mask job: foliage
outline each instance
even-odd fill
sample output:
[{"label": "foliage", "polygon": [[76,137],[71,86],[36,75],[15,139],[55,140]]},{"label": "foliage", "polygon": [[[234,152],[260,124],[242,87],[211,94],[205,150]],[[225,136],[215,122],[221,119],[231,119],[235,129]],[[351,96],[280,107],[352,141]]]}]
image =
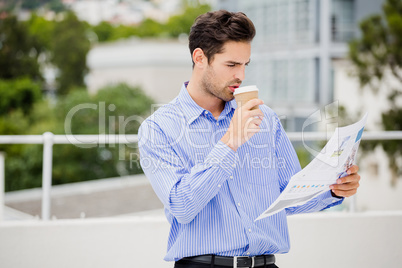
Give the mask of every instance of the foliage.
[{"label": "foliage", "polygon": [[62,95],[67,93],[71,88],[84,86],[84,77],[87,71],[86,60],[86,56],[90,48],[90,43],[87,36],[88,27],[86,23],[79,21],[73,13],[67,12],[62,21],[49,21],[33,13],[29,20],[25,22],[19,22],[15,16],[10,16],[0,21],[0,31],[2,35],[0,39],[0,79],[11,79],[19,77],[28,77],[36,81],[43,81],[38,61],[40,58],[42,63],[52,63],[58,69],[57,86],[57,93]]},{"label": "foliage", "polygon": [[[16,17],[4,12],[6,17],[0,21],[0,135],[41,134],[48,131],[58,134],[66,133],[65,123],[69,112],[83,104],[96,108],[79,109],[71,118],[71,134],[78,134],[136,134],[143,117],[149,113],[152,100],[138,88],[132,88],[123,84],[106,88],[91,96],[84,88],[84,76],[87,71],[86,58],[90,45],[88,38],[90,27],[87,23],[79,21],[73,13],[66,12],[57,17],[62,20],[49,21],[33,13],[28,21],[18,21]],[[138,160],[137,149],[121,145],[102,145],[91,148],[80,148],[70,145],[54,145],[53,158],[53,184],[57,184],[130,174],[142,172],[138,163],[129,161],[133,155],[133,160]],[[100,42],[133,36],[148,37],[170,36],[175,37],[182,33],[187,33],[196,16],[210,7],[199,4],[197,0],[195,5],[186,5],[182,14],[174,17],[165,24],[147,18],[139,26],[114,26],[105,22],[91,28],[97,35]],[[6,190],[8,191],[41,186],[43,145],[0,145],[0,151],[5,151],[7,155],[6,166]],[[57,69],[58,94],[57,100],[49,101],[41,96],[43,78],[39,64],[53,64]],[[6,0],[6,10],[10,11],[20,7],[34,9],[44,5],[57,7],[59,0],[43,0],[14,2]]]},{"label": "foliage", "polygon": [[77,87],[84,86],[84,77],[87,71],[86,60],[86,56],[90,48],[90,43],[86,35],[87,28],[85,24],[78,20],[74,13],[70,12],[67,12],[65,18],[56,24],[52,38],[52,63],[58,68],[59,72],[57,79],[58,83],[58,94],[63,95],[67,94],[72,88]]},{"label": "foliage", "polygon": [[35,102],[40,99],[41,93],[39,85],[26,78],[10,80],[0,80],[0,116],[5,115],[19,109],[23,112],[24,115],[28,114],[32,107]]},{"label": "foliage", "polygon": [[[24,119],[24,130],[18,134],[41,134],[47,131],[57,134],[74,134],[133,134],[137,133],[141,120],[150,113],[150,108],[153,101],[143,93],[141,89],[130,87],[124,84],[106,87],[100,90],[94,95],[89,95],[86,90],[75,90],[60,99],[55,106],[45,101],[40,101],[35,104],[29,116]],[[130,158],[137,160],[137,150],[135,146],[117,145],[80,146],[84,148],[69,144],[67,145],[53,145],[53,184],[58,184],[82,181],[115,176],[141,173],[138,163],[131,163]],[[23,146],[2,148],[7,150],[6,173],[6,191],[35,187],[39,187],[41,183],[42,167],[42,153],[43,147],[39,145],[27,145]],[[22,113],[13,116],[14,120],[24,118]],[[0,134],[2,128],[0,120]],[[10,116],[6,117],[11,120]]]},{"label": "foliage", "polygon": [[38,61],[37,61],[39,53],[41,50],[40,44],[34,36],[30,34],[24,23],[18,21],[15,16],[10,16],[0,20],[0,79],[11,79],[22,76],[28,77],[34,80],[41,80],[42,78],[40,73]]},{"label": "foliage", "polygon": [[104,21],[102,21],[102,22],[92,28],[92,29],[95,33],[97,35],[99,43],[100,42],[104,42],[110,40],[111,40],[114,28],[112,25]]},{"label": "foliage", "polygon": [[47,6],[48,6],[49,9],[55,11],[57,13],[64,11],[66,11],[66,8],[61,1],[62,0],[50,0]]},{"label": "foliage", "polygon": [[26,9],[30,9],[30,10],[38,8],[45,3],[42,3],[45,1],[37,0],[30,0],[28,1],[22,1],[21,6],[21,8]]},{"label": "foliage", "polygon": [[132,36],[136,36],[138,35],[137,28],[135,27],[124,25],[120,25],[113,28],[113,29],[109,39],[108,39],[104,41],[108,41],[122,39],[128,38]]},{"label": "foliage", "polygon": [[[402,130],[402,107],[397,104],[401,102],[402,89],[402,50],[400,49],[402,46],[402,0],[386,0],[383,6],[383,14],[371,16],[363,20],[360,24],[360,29],[363,35],[359,39],[352,41],[349,45],[349,57],[354,65],[357,76],[360,82],[361,87],[369,86],[376,93],[378,93],[380,86],[386,84],[390,80],[395,80],[398,84],[393,87],[387,84],[388,90],[389,109],[382,113],[382,123],[384,130]],[[382,141],[369,146],[371,149],[379,143],[388,155],[393,173],[393,178],[392,183],[394,184],[399,173],[401,174],[402,167],[398,166],[398,161],[402,156],[402,144],[398,141]]]},{"label": "foliage", "polygon": [[[29,114],[37,101],[41,99],[41,95],[40,86],[28,78],[19,78],[21,79],[4,80],[0,80],[0,135],[14,135],[25,134],[30,125]],[[15,165],[17,161],[22,164],[24,163],[20,157],[23,149],[23,145],[0,145],[0,151],[5,151],[7,155],[7,159],[14,158],[16,161],[5,164]],[[22,169],[17,171],[20,173],[14,173],[13,175],[18,176],[23,170],[23,166],[19,165]]]},{"label": "foliage", "polygon": [[160,35],[164,32],[164,25],[156,21],[149,18],[148,18],[144,20],[143,20],[137,30],[137,35],[140,37],[156,37]]},{"label": "foliage", "polygon": [[195,18],[202,14],[211,10],[210,6],[206,4],[201,4],[196,0],[192,5],[185,1],[183,6],[183,10],[180,14],[170,17],[166,23],[161,23],[149,18],[146,19],[136,26],[120,25],[116,26],[104,21],[91,28],[97,34],[99,42],[105,42],[134,36],[143,37],[177,37],[181,34],[188,34],[192,25],[194,22]]},{"label": "foliage", "polygon": [[15,9],[18,3],[14,0],[2,0],[2,2],[0,8],[0,12],[4,11],[6,12],[10,12]]},{"label": "foliage", "polygon": [[170,36],[175,37],[176,37],[183,33],[188,34],[192,25],[194,21],[198,16],[211,10],[210,6],[206,4],[199,4],[194,6],[188,5],[186,5],[186,7],[182,13],[178,15],[170,17],[167,23],[166,29],[167,28]]},{"label": "foliage", "polygon": [[22,0],[21,3],[21,8],[30,10],[34,10],[44,6],[46,6],[51,10],[55,11],[56,12],[60,12],[65,10],[65,8],[61,1],[62,0]]},{"label": "foliage", "polygon": [[50,52],[52,48],[52,37],[56,23],[57,22],[47,20],[44,18],[34,13],[32,13],[30,18],[25,24],[27,28],[30,35],[31,36],[36,39],[40,46],[39,49],[39,53],[42,52],[46,52],[44,51]]}]

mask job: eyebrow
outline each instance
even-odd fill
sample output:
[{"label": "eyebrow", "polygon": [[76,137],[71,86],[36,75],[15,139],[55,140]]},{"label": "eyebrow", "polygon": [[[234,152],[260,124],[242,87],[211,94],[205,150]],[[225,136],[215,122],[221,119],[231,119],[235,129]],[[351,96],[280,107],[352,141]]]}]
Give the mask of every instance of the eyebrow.
[{"label": "eyebrow", "polygon": [[[231,61],[226,61],[226,64],[241,65],[243,64],[241,62]],[[248,65],[251,61],[252,60],[248,60],[245,64],[246,65]]]}]

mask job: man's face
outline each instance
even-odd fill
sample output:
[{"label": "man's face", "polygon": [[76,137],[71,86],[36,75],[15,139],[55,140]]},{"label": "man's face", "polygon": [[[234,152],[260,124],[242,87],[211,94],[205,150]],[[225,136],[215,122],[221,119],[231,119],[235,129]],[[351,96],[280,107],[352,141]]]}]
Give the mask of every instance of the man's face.
[{"label": "man's face", "polygon": [[223,53],[215,54],[213,59],[206,67],[201,81],[202,83],[202,87],[205,91],[205,93],[210,94],[226,102],[231,100],[234,98],[233,94],[236,88],[240,86],[245,77],[245,68],[250,61],[251,45],[249,42],[240,42],[228,41],[223,47]]}]

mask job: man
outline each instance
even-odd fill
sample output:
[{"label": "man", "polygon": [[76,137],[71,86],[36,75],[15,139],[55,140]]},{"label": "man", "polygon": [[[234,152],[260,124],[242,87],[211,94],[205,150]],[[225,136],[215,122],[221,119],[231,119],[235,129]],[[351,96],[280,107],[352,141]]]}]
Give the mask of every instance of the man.
[{"label": "man", "polygon": [[[171,226],[165,260],[175,262],[175,267],[275,267],[273,254],[289,252],[289,242],[286,215],[317,211],[342,203],[344,197],[352,196],[357,191],[359,178],[356,165],[349,170],[350,175],[343,178],[327,192],[304,205],[288,209],[259,221],[253,222],[279,195],[293,175],[301,169],[294,150],[284,131],[276,114],[259,99],[253,99],[238,108],[232,95],[245,78],[245,69],[250,61],[251,42],[255,34],[254,24],[242,13],[233,13],[221,10],[204,14],[196,19],[189,36],[189,45],[193,63],[193,71],[190,81],[184,84],[179,95],[170,103],[160,108],[142,124],[139,131],[141,164],[155,191],[165,207],[165,214]],[[258,109],[250,109],[258,104]]]}]

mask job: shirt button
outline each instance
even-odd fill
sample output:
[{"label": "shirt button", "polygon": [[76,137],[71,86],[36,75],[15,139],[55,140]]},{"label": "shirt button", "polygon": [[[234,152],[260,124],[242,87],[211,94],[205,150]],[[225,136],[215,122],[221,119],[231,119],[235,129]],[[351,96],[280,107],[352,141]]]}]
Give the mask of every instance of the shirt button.
[{"label": "shirt button", "polygon": [[230,176],[230,179],[233,179],[233,176]]},{"label": "shirt button", "polygon": [[208,111],[205,111],[204,114],[207,115],[208,113]]},{"label": "shirt button", "polygon": [[221,185],[219,183],[218,187],[221,188]]},{"label": "shirt button", "polygon": [[241,204],[239,203],[236,205],[241,206]]},{"label": "shirt button", "polygon": [[248,252],[245,254],[250,255],[250,252]]},{"label": "shirt button", "polygon": [[217,121],[216,125],[219,126],[219,123]]},{"label": "shirt button", "polygon": [[250,232],[252,232],[252,230],[250,229],[247,230]]}]

